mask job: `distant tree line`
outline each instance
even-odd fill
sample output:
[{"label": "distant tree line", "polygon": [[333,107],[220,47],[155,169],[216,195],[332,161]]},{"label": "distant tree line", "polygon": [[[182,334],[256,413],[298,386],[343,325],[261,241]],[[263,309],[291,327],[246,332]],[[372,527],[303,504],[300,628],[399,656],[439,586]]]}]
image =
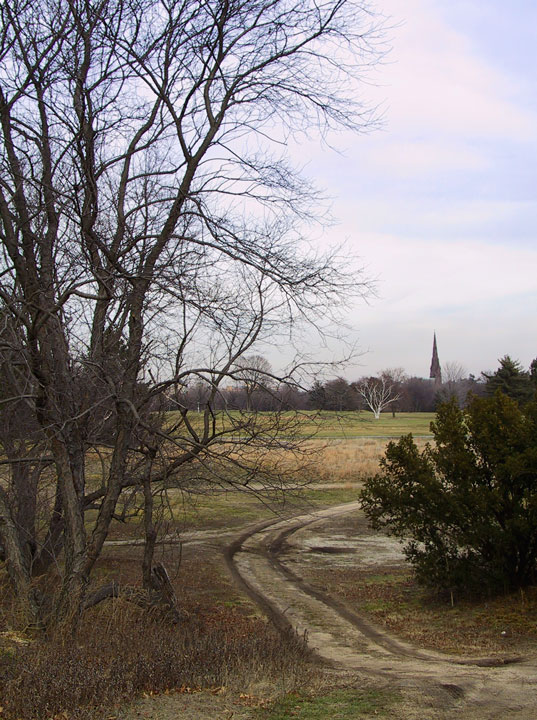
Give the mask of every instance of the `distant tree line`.
[{"label": "distant tree line", "polygon": [[[479,377],[467,373],[459,363],[449,362],[443,366],[444,381],[440,386],[432,380],[407,375],[402,368],[385,369],[375,376],[364,376],[354,381],[349,381],[341,376],[323,381],[316,379],[309,388],[276,380],[270,365],[263,356],[255,355],[244,359],[228,386],[219,389],[218,397],[212,400],[214,409],[250,411],[301,410],[352,411],[370,410],[377,414],[381,412],[434,412],[440,403],[454,399],[459,408],[465,408],[470,397],[493,396],[498,389],[519,403],[530,400],[537,387],[537,357],[526,371],[520,363],[507,355],[500,359],[496,372],[483,371]],[[168,392],[165,407],[169,410],[181,408],[202,412],[211,394],[210,385],[201,380],[185,386],[175,387]]]},{"label": "distant tree line", "polygon": [[455,396],[462,407],[469,393],[476,395],[484,395],[486,385],[482,378],[477,379],[472,375],[466,376],[460,367],[453,363],[450,369],[447,365],[446,380],[440,387],[432,380],[407,375],[402,368],[385,369],[375,376],[366,376],[350,382],[341,377],[322,383],[318,380],[308,393],[309,407],[322,410],[356,411],[360,410],[385,411],[394,413],[401,412],[433,412],[440,401]]}]

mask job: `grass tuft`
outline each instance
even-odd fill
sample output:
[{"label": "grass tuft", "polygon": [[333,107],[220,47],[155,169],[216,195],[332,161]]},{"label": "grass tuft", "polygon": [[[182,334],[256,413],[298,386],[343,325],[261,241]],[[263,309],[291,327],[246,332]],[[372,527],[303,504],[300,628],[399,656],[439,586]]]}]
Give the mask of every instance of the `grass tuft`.
[{"label": "grass tuft", "polygon": [[270,709],[259,709],[257,717],[261,720],[288,720],[292,718],[299,720],[325,720],[329,718],[333,720],[354,720],[361,717],[382,716],[386,717],[396,698],[395,693],[382,690],[344,688],[346,689],[336,689],[326,694],[318,695],[310,695],[291,693],[277,700]]}]

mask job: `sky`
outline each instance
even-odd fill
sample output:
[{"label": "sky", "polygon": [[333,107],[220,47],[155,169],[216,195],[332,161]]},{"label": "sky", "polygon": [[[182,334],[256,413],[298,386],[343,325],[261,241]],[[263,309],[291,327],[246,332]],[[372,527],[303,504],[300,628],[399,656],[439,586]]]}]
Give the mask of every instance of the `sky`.
[{"label": "sky", "polygon": [[376,8],[389,18],[391,51],[363,91],[366,101],[382,104],[383,129],[364,135],[344,134],[330,138],[338,153],[312,142],[300,151],[309,157],[305,173],[330,194],[336,224],[325,232],[322,243],[345,242],[349,252],[358,257],[367,277],[375,281],[376,296],[349,306],[344,313],[350,339],[358,342],[360,354],[341,374],[352,380],[388,368],[403,367],[409,375],[428,377],[434,331],[437,336],[440,363],[457,362],[470,374],[497,368],[499,358],[509,353],[527,368],[537,352],[537,4],[532,0],[376,0]]}]

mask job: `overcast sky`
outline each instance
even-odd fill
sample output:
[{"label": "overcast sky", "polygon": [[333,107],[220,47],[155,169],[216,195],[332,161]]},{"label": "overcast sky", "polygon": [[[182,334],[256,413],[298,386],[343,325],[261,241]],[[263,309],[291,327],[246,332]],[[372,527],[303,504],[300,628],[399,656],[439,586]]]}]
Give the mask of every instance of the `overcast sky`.
[{"label": "overcast sky", "polygon": [[433,336],[436,329],[440,362],[458,361],[470,374],[497,368],[497,359],[507,353],[527,366],[537,353],[537,4],[531,0],[378,0],[377,7],[391,18],[391,54],[375,74],[377,87],[365,89],[368,99],[384,103],[384,129],[369,135],[334,137],[333,142],[344,154],[318,150],[314,143],[302,149],[312,155],[305,171],[334,197],[332,211],[340,223],[326,233],[327,241],[344,239],[361,260],[369,276],[377,279],[377,297],[348,309],[348,317],[364,355],[344,373],[350,379],[400,365],[411,375],[428,376]]}]

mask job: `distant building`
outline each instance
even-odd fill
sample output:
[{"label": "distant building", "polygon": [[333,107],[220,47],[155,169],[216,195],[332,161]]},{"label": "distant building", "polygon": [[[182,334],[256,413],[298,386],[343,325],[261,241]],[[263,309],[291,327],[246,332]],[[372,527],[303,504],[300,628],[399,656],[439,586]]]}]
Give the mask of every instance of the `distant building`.
[{"label": "distant building", "polygon": [[435,385],[442,385],[442,377],[441,366],[439,360],[437,346],[436,333],[434,333],[433,345],[432,358],[430,370],[430,378],[434,380]]}]

